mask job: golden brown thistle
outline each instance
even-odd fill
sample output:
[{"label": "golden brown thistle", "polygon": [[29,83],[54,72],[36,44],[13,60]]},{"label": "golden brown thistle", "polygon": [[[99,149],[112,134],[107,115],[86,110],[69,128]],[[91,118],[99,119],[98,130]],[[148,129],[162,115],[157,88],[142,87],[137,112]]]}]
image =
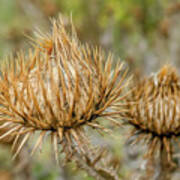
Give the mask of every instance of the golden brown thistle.
[{"label": "golden brown thistle", "polygon": [[133,127],[132,135],[138,136],[137,137],[136,141],[143,140],[148,144],[148,150],[147,157],[152,157],[158,152],[164,152],[165,150],[165,155],[169,162],[173,161],[172,160],[173,144],[173,140],[177,140],[180,135],[180,78],[177,73],[175,68],[169,65],[165,65],[157,74],[154,74],[148,78],[145,79],[136,86],[128,100],[130,105],[128,105],[129,111],[128,113],[124,113],[124,117],[127,121],[126,122]]},{"label": "golden brown thistle", "polygon": [[114,123],[118,124],[114,117],[122,111],[126,111],[124,107],[117,111],[114,107],[115,104],[121,102],[127,94],[122,94],[123,90],[130,80],[125,81],[127,72],[123,70],[123,65],[119,61],[113,71],[112,64],[113,58],[110,53],[107,58],[101,49],[96,48],[92,48],[87,45],[85,46],[80,44],[75,34],[69,35],[61,19],[57,21],[53,20],[53,28],[52,32],[46,36],[42,34],[38,36],[39,37],[33,41],[37,42],[34,52],[30,50],[26,57],[23,53],[19,53],[14,61],[12,60],[1,70],[0,89],[0,121],[4,123],[0,127],[1,128],[8,127],[9,131],[0,136],[0,139],[10,135],[15,137],[12,149],[16,149],[14,159],[25,144],[35,132],[40,131],[40,134],[32,150],[32,154],[42,145],[44,137],[49,134],[51,135],[56,159],[58,162],[58,144],[62,144],[62,151],[66,153],[67,157],[71,156],[74,150],[84,153],[88,150],[88,139],[85,135],[84,128],[85,124],[93,128],[106,131],[106,129],[97,122],[97,117],[103,117],[107,118]]}]

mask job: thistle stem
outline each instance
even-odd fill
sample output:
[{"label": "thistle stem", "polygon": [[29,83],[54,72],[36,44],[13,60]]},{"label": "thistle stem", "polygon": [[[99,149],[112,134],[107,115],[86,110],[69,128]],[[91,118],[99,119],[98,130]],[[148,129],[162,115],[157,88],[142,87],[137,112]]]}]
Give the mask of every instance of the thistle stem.
[{"label": "thistle stem", "polygon": [[172,173],[174,169],[172,162],[169,162],[166,149],[165,148],[163,144],[161,145],[160,156],[160,171],[157,179],[160,180],[171,180]]}]

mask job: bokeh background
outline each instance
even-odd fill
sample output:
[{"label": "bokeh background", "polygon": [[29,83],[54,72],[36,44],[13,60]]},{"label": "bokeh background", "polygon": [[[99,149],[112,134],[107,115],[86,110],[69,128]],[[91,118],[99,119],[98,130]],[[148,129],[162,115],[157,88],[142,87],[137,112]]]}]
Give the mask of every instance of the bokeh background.
[{"label": "bokeh background", "polygon": [[[39,29],[45,32],[49,31],[51,17],[57,17],[60,12],[66,20],[72,15],[73,21],[75,25],[79,39],[83,42],[87,42],[93,45],[101,46],[107,52],[112,51],[117,59],[119,57],[128,64],[130,70],[134,75],[137,80],[156,71],[166,63],[174,64],[179,70],[180,66],[180,0],[0,0],[0,58],[3,59],[6,55],[14,54],[20,50],[26,50],[30,45],[25,35],[33,36],[36,29]],[[33,158],[29,158],[30,145],[23,151],[17,161],[12,162],[9,144],[6,142],[0,145],[0,179],[5,180],[22,180],[26,179],[49,180],[93,180],[93,178],[88,177],[86,173],[75,168],[74,164],[71,164],[58,169],[51,157],[50,145],[43,146],[41,155]],[[108,146],[119,161],[121,175],[122,179],[128,179],[134,173],[137,177],[139,171],[142,171],[143,166],[138,157],[139,152],[132,148],[128,149],[128,142],[123,146],[124,141],[120,134],[118,139],[113,140],[108,137],[104,138],[96,134],[92,136],[99,144]],[[173,178],[180,178],[179,174]]]}]

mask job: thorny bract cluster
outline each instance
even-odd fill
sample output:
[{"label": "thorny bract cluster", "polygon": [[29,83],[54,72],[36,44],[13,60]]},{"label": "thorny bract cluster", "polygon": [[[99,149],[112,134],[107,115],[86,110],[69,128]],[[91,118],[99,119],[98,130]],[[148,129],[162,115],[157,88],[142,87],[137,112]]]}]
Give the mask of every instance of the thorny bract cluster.
[{"label": "thorny bract cluster", "polygon": [[[43,140],[46,135],[50,134],[55,154],[56,160],[58,163],[59,147],[62,146],[62,152],[66,154],[66,159],[70,160],[72,156],[76,162],[79,162],[79,156],[84,155],[84,164],[79,164],[80,168],[89,164],[89,167],[83,168],[94,173],[93,176],[103,178],[111,177],[113,179],[119,179],[115,174],[108,175],[108,170],[99,171],[99,167],[95,168],[95,163],[91,163],[91,155],[92,150],[90,141],[86,134],[86,126],[91,127],[99,132],[104,131],[109,133],[110,131],[100,123],[102,121],[101,116],[116,126],[125,126],[126,124],[132,127],[130,135],[136,137],[135,143],[141,140],[145,141],[148,147],[147,153],[147,157],[151,158],[158,153],[160,154],[165,151],[168,161],[172,162],[174,140],[177,140],[180,134],[180,106],[179,102],[180,94],[180,78],[175,69],[169,65],[162,68],[158,73],[146,78],[141,82],[134,84],[120,60],[113,67],[114,57],[110,52],[107,56],[99,47],[92,47],[86,44],[80,44],[73,26],[70,33],[69,33],[61,17],[57,20],[52,20],[52,32],[48,34],[42,33],[37,33],[36,39],[32,39],[33,47],[26,56],[23,52],[18,53],[16,59],[12,58],[1,68],[0,89],[0,118],[1,124],[0,129],[7,129],[1,133],[0,139],[11,137],[13,140],[12,149],[14,152],[14,158],[18,155],[23,147],[36,131],[41,131],[33,147],[31,155],[43,144]],[[101,155],[94,158],[99,160],[103,157]]]}]

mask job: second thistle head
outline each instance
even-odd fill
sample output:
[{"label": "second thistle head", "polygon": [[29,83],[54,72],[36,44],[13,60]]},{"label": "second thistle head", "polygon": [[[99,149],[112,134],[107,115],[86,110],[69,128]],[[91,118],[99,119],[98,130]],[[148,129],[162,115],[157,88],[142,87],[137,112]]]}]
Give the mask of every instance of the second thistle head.
[{"label": "second thistle head", "polygon": [[180,135],[180,78],[175,68],[169,65],[166,65],[157,73],[145,79],[141,82],[135,86],[135,88],[130,96],[127,101],[129,112],[124,114],[124,118],[129,125],[133,128],[132,135],[137,136],[137,140],[143,140],[147,143],[148,147],[148,151],[147,155],[150,156],[161,150],[165,150],[168,158],[170,162],[172,158],[173,146],[173,140],[177,139]]}]

